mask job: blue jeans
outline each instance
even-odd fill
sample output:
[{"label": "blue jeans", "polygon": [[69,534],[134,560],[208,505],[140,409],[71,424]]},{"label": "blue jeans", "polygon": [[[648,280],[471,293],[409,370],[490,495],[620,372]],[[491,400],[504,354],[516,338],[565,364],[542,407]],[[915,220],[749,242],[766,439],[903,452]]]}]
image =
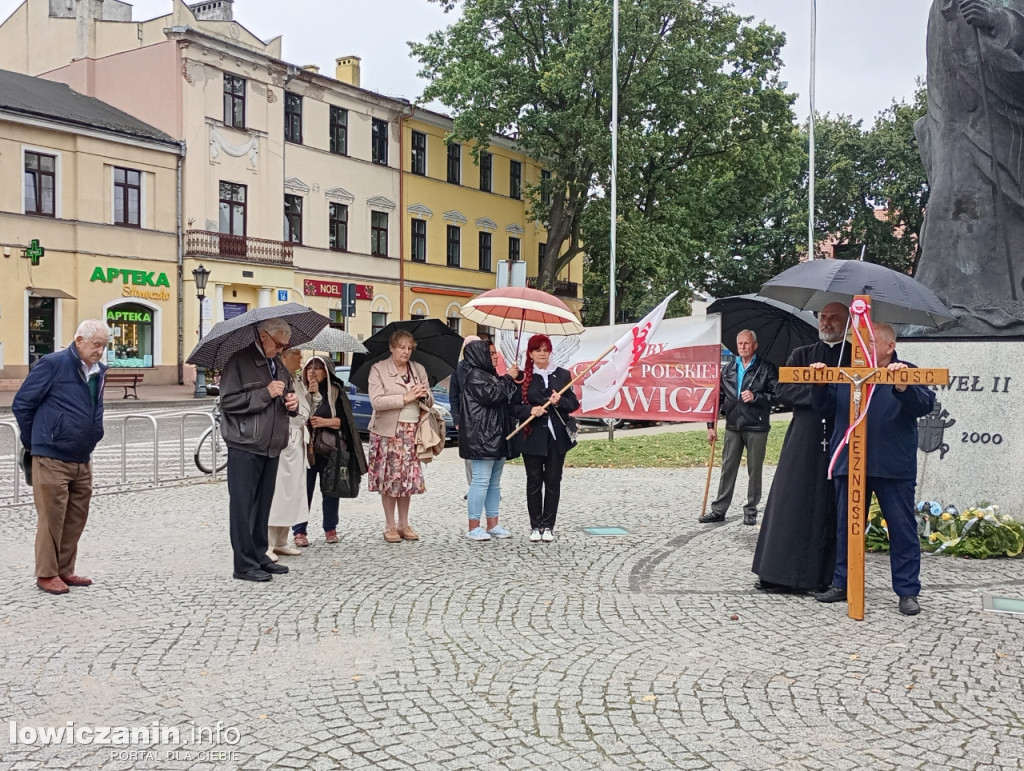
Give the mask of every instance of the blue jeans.
[{"label": "blue jeans", "polygon": [[505,459],[498,459],[472,460],[472,479],[468,494],[468,518],[478,522],[485,510],[488,518],[494,518],[498,516],[500,497],[500,485]]},{"label": "blue jeans", "polygon": [[[323,512],[323,528],[325,532],[337,529],[339,518],[339,499],[322,494]],[[317,484],[319,473],[326,465],[327,459],[318,456],[315,467],[307,469],[307,503],[311,504]],[[301,533],[306,535],[308,522],[303,522],[292,526],[293,534]]]}]

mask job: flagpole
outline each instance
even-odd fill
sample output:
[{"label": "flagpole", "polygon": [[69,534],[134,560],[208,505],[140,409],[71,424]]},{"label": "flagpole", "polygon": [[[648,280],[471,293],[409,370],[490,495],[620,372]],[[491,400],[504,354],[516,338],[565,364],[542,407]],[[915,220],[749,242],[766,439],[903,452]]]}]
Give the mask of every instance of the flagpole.
[{"label": "flagpole", "polygon": [[717,436],[717,425],[715,437],[710,441],[710,451],[705,489],[701,509],[700,517],[704,516],[709,495],[710,486],[714,461],[715,451]]},{"label": "flagpole", "polygon": [[[614,327],[616,323],[615,311],[617,223],[617,168],[618,152],[617,148],[618,104],[618,63],[619,41],[619,0],[613,0],[612,37],[612,101],[611,134],[611,171],[610,236],[609,295],[609,325]],[[608,426],[608,441],[614,440],[614,420]]]},{"label": "flagpole", "polygon": [[815,74],[816,62],[816,0],[811,0],[810,56],[809,113],[809,182],[808,247],[808,259],[813,260],[816,256],[814,244],[815,196],[815,88],[816,78]]}]

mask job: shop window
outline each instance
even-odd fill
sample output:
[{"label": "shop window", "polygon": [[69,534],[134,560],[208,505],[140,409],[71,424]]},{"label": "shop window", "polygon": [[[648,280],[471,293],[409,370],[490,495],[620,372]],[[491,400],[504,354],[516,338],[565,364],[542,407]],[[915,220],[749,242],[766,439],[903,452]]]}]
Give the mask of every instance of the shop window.
[{"label": "shop window", "polygon": [[461,317],[457,316],[452,316],[447,319],[447,323],[450,329],[459,334]]},{"label": "shop window", "polygon": [[108,349],[106,362],[110,367],[137,368],[154,366],[153,346],[155,310],[135,303],[124,303],[107,308],[106,318],[110,331],[110,345]]},{"label": "shop window", "polygon": [[29,296],[29,358],[28,363],[30,368],[36,364],[39,359],[55,350],[55,320],[57,299],[51,298]]},{"label": "shop window", "polygon": [[371,335],[375,334],[380,331],[389,323],[387,318],[388,314],[384,312],[371,312]]}]

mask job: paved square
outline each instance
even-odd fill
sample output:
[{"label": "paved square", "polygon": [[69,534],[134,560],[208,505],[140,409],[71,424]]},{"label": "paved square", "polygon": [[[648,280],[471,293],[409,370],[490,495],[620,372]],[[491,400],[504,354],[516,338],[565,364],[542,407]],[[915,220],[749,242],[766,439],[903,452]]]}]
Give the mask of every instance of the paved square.
[{"label": "paved square", "polygon": [[[320,528],[310,526],[314,544],[299,557],[281,559],[292,571],[263,585],[232,580],[224,482],[97,497],[80,549],[79,570],[96,584],[56,598],[36,590],[32,576],[33,508],[3,509],[4,537],[0,546],[0,770],[41,768],[578,769],[771,769],[1021,768],[1024,764],[1024,618],[981,612],[983,592],[1018,598],[1024,593],[1024,560],[971,561],[924,556],[921,616],[901,617],[888,584],[888,558],[869,554],[866,620],[849,621],[844,606],[755,592],[750,566],[757,528],[743,526],[736,506],[724,525],[697,525],[705,470],[566,470],[556,541],[529,544],[522,466],[506,467],[502,512],[512,540],[477,543],[464,539],[464,469],[452,447],[427,469],[428,493],[413,500],[412,520],[421,542],[386,545],[377,495],[342,503],[341,543],[325,545]],[[178,728],[178,742],[46,745],[23,729],[67,727]],[[581,527],[620,523],[631,535],[595,538]]]}]

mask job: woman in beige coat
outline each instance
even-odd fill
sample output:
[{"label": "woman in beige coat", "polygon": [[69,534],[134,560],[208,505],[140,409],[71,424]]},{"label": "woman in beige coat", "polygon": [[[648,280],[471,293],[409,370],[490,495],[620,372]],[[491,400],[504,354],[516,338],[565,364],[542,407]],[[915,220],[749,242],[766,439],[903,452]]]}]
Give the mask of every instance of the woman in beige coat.
[{"label": "woman in beige coat", "polygon": [[368,489],[372,492],[380,492],[385,516],[384,540],[391,543],[420,538],[409,524],[409,507],[411,495],[425,492],[423,472],[416,448],[416,430],[420,415],[420,404],[432,409],[433,401],[426,371],[422,365],[410,360],[416,345],[413,335],[405,330],[398,330],[389,339],[391,356],[372,365],[367,384],[373,412],[369,425],[370,439]]}]

